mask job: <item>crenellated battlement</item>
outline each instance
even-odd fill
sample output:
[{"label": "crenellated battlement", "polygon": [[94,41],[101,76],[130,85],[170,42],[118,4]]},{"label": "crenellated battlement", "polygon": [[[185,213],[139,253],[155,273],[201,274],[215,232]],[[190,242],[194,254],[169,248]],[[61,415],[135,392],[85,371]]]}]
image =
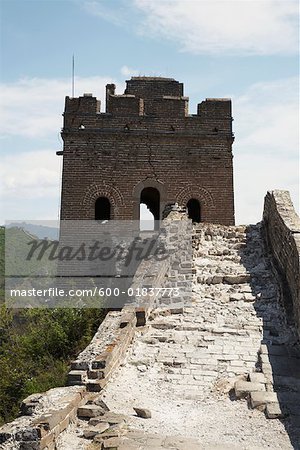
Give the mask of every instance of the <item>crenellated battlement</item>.
[{"label": "crenellated battlement", "polygon": [[196,133],[224,133],[232,137],[231,99],[207,99],[198,104],[197,114],[189,115],[189,98],[184,96],[183,84],[171,78],[151,77],[134,77],[126,81],[126,88],[123,94],[117,96],[115,84],[106,84],[105,113],[100,113],[100,101],[90,93],[78,98],[66,98],[64,117],[64,132],[71,128],[92,129],[122,128],[128,124],[128,120],[132,121],[130,131],[138,130],[157,131],[161,132],[182,131]]},{"label": "crenellated battlement", "polygon": [[203,101],[197,105],[197,114],[202,117],[208,119],[222,118],[232,120],[232,116],[231,99],[227,98],[208,98],[204,101]]},{"label": "crenellated battlement", "polygon": [[72,115],[81,114],[93,114],[100,113],[101,102],[95,97],[91,94],[86,93],[82,96],[77,98],[71,98],[67,96],[65,100],[65,113],[74,114]]},{"label": "crenellated battlement", "polygon": [[172,78],[152,77],[133,77],[127,80],[123,94],[117,93],[116,85],[112,83],[106,85],[105,111],[100,111],[100,102],[90,93],[78,98],[66,98],[62,136],[64,143],[63,159],[62,207],[60,216],[64,219],[91,219],[95,218],[97,198],[106,203],[107,210],[101,202],[102,214],[112,219],[138,220],[140,216],[140,202],[145,204],[158,222],[166,204],[175,202],[188,206],[195,221],[205,221],[230,225],[234,223],[232,144],[234,140],[232,130],[231,99],[209,98],[199,103],[196,114],[189,114],[189,98],[184,95],[184,85]]},{"label": "crenellated battlement", "polygon": [[163,96],[180,97],[184,96],[184,88],[183,83],[179,83],[179,82],[172,78],[154,77],[133,77],[129,80],[126,80],[126,85],[125,94],[132,94],[145,99],[149,101],[155,98],[162,98]]},{"label": "crenellated battlement", "polygon": [[109,95],[106,101],[106,112],[112,115],[121,117],[130,115],[131,116],[144,116],[144,100],[135,96],[130,94],[119,95],[115,95],[107,94]]}]

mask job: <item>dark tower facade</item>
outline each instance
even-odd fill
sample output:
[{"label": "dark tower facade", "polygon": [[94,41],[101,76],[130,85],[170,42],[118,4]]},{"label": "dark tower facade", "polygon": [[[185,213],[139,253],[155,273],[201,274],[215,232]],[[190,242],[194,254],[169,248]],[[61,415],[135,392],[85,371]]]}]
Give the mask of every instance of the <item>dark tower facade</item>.
[{"label": "dark tower facade", "polygon": [[207,99],[198,105],[197,114],[191,115],[188,110],[188,98],[184,97],[183,84],[171,78],[151,77],[132,77],[126,84],[124,95],[115,95],[115,84],[106,85],[106,112],[100,112],[100,102],[89,93],[77,98],[66,97],[62,135],[64,141],[61,210],[61,219],[139,219],[140,203],[146,204],[156,220],[160,220],[165,206],[170,203],[177,203],[181,206],[186,206],[192,220],[230,225],[234,224],[234,208],[232,146],[233,140],[231,106],[230,99]]}]

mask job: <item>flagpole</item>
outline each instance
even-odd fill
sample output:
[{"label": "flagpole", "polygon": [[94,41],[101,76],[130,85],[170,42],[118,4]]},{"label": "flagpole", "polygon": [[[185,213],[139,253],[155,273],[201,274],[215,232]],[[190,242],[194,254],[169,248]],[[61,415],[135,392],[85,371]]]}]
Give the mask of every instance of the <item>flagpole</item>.
[{"label": "flagpole", "polygon": [[75,94],[75,60],[74,55],[73,53],[72,60],[72,98],[74,98]]}]

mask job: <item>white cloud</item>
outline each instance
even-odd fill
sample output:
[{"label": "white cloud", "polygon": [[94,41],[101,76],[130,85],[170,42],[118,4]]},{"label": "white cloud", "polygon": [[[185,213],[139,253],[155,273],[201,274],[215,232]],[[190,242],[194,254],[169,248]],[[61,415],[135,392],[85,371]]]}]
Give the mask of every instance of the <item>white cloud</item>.
[{"label": "white cloud", "polygon": [[122,66],[120,71],[122,75],[126,76],[137,76],[139,75],[139,71],[129,67],[127,65],[123,65],[125,66]]},{"label": "white cloud", "polygon": [[234,162],[235,178],[235,198],[236,220],[236,224],[242,224],[256,223],[262,219],[263,205],[264,198],[268,190],[280,189],[288,190],[294,203],[295,208],[299,213],[299,195],[298,162],[292,159],[284,159],[280,156],[276,155],[275,156],[259,153],[255,155],[247,155],[237,156]]},{"label": "white cloud", "polygon": [[7,219],[23,219],[34,218],[38,219],[43,218],[53,219],[57,217],[58,211],[60,191],[61,165],[62,161],[61,157],[56,156],[55,150],[39,150],[37,151],[30,151],[17,154],[4,154],[1,158],[0,176],[1,184],[1,204],[0,225]]},{"label": "white cloud", "polygon": [[83,2],[83,7],[87,12],[91,14],[107,21],[115,25],[123,25],[125,22],[125,17],[127,14],[126,9],[121,7],[119,9],[113,8],[109,7],[103,0],[89,0]]},{"label": "white cloud", "polygon": [[233,99],[233,109],[234,125],[236,140],[234,146],[234,165],[235,181],[236,215],[237,223],[245,223],[256,222],[261,219],[263,198],[268,190],[277,189],[285,189],[290,191],[296,207],[298,210],[299,182],[299,141],[298,82],[296,78],[290,78],[266,83],[258,83],[250,86],[242,96]]},{"label": "white cloud", "polygon": [[247,148],[251,152],[259,150],[265,153],[273,152],[281,152],[284,157],[288,148],[291,151],[296,152],[299,135],[299,128],[298,124],[299,116],[299,98],[298,77],[286,79],[254,84],[241,96],[233,99],[234,105],[235,129],[238,137],[240,134],[239,144],[241,148]]},{"label": "white cloud", "polygon": [[22,201],[28,199],[33,199],[57,196],[59,187],[61,158],[57,157],[54,150],[41,150],[37,151],[32,151],[16,154],[8,154],[1,157],[1,164],[0,173],[3,197],[7,199],[18,199]]},{"label": "white cloud", "polygon": [[[0,87],[1,91],[0,118],[1,122],[2,136],[11,135],[41,138],[47,135],[56,134],[62,128],[62,115],[64,107],[64,99],[66,95],[71,95],[71,79],[60,79],[25,78],[13,83],[1,83]],[[105,85],[113,80],[108,77],[91,77],[81,78],[77,77],[75,80],[75,95],[81,95],[85,92],[91,92],[101,99],[103,106]]]},{"label": "white cloud", "polygon": [[139,32],[144,35],[172,40],[179,44],[181,50],[197,54],[207,53],[212,54],[222,53],[239,54],[257,54],[261,55],[274,54],[283,54],[298,53],[298,0],[209,0],[166,0],[162,1],[154,0],[133,0],[135,7],[144,14],[145,18],[139,27]]},{"label": "white cloud", "polygon": [[[0,174],[1,186],[1,202],[2,212],[1,223],[5,218],[53,218],[57,216],[60,193],[60,166],[62,159],[55,155],[56,148],[46,150],[28,151],[17,152],[14,147],[20,148],[20,143],[24,143],[23,147],[28,147],[32,141],[34,147],[45,148],[44,139],[53,141],[62,126],[62,117],[65,96],[70,95],[71,87],[70,79],[54,79],[26,78],[13,83],[1,83],[1,100],[0,115],[2,135],[1,146],[2,153]],[[91,92],[99,98],[104,106],[105,85],[113,81],[110,77],[91,77],[81,78],[77,77],[75,81],[75,95],[81,95],[85,92]]]}]

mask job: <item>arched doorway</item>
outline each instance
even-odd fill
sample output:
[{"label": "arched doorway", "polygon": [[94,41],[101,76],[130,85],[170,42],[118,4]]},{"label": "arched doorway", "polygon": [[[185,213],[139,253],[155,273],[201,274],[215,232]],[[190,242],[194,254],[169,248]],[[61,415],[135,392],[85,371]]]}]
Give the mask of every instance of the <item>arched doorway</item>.
[{"label": "arched doorway", "polygon": [[111,216],[111,205],[109,199],[106,197],[98,197],[95,203],[95,220],[99,220],[102,221],[106,220],[110,220]]},{"label": "arched doorway", "polygon": [[[140,198],[140,230],[153,230],[157,229],[159,225],[160,215],[160,195],[159,191],[155,188],[151,187],[146,187],[141,191]],[[146,208],[142,205],[146,206],[147,210],[144,209]],[[152,217],[148,214],[151,213]]]},{"label": "arched doorway", "polygon": [[188,217],[193,220],[191,221],[194,222],[199,223],[201,220],[201,208],[200,203],[197,199],[191,198],[187,203],[187,207]]}]

